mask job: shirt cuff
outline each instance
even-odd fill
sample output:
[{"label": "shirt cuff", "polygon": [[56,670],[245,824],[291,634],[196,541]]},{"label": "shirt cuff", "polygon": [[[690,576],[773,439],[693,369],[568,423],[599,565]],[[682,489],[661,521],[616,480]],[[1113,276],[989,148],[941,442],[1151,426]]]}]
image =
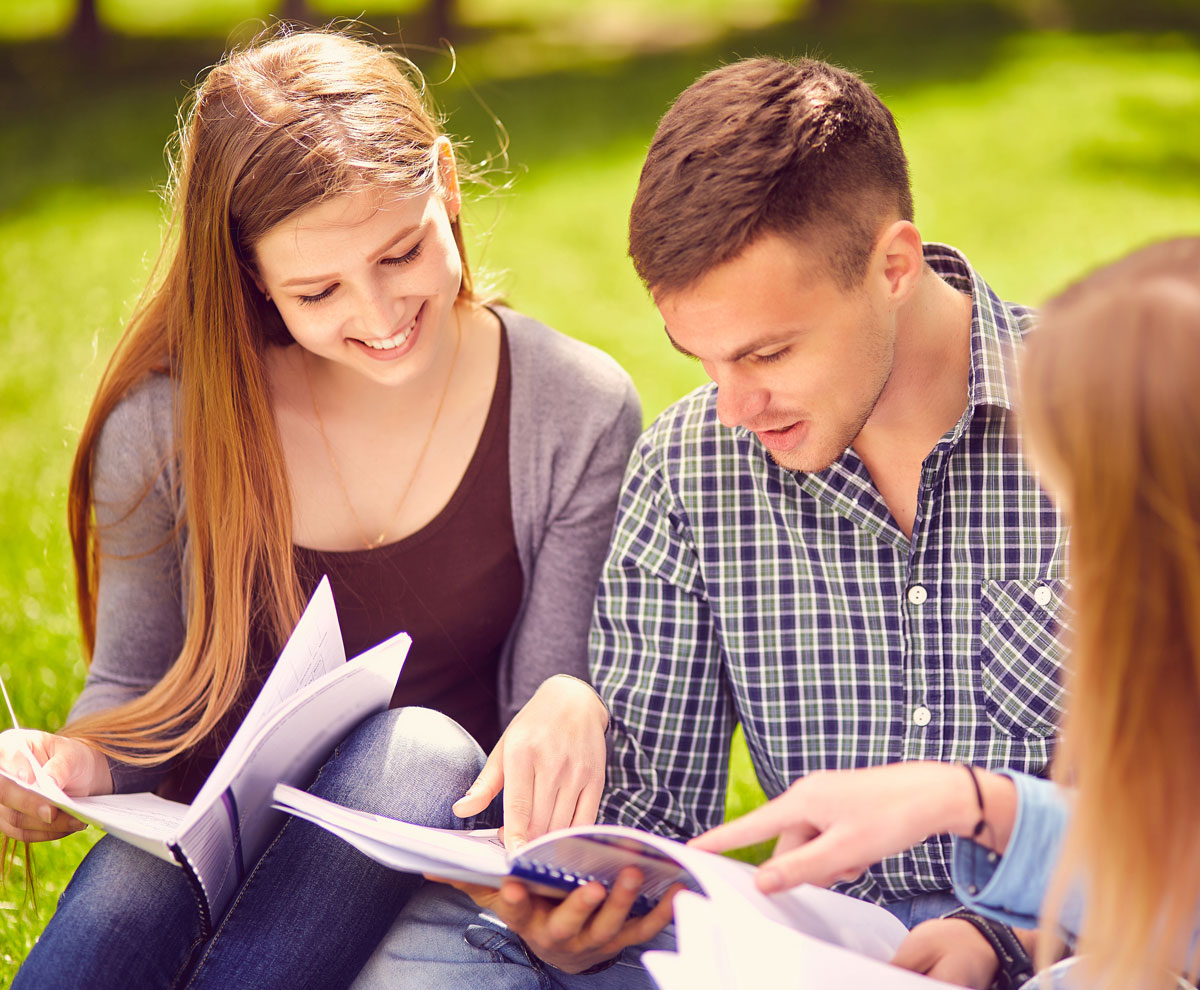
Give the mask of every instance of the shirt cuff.
[{"label": "shirt cuff", "polygon": [[1001,855],[969,839],[955,837],[953,845],[952,874],[955,893],[964,905],[1012,926],[1028,928],[1037,926],[1040,908],[1056,866],[1069,815],[1066,794],[1053,782],[1002,769],[999,774],[1012,780],[1017,790],[1017,812],[1006,853]]}]

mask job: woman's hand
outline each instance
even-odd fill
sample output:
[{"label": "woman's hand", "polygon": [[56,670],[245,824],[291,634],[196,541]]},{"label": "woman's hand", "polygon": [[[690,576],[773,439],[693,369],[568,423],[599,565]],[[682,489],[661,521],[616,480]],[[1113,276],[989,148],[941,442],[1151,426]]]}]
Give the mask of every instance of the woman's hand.
[{"label": "woman's hand", "polygon": [[[106,759],[100,752],[75,739],[34,730],[14,729],[0,733],[0,770],[19,781],[32,785],[35,777],[28,761],[31,755],[67,795],[77,796],[111,793],[112,783]],[[85,827],[81,822],[50,804],[43,796],[4,777],[0,777],[0,832],[14,840],[32,842],[60,838]]]},{"label": "woman's hand", "polygon": [[[735,821],[724,824],[692,840],[691,845],[714,852],[737,848],[778,836],[774,855],[759,868],[755,881],[760,889],[770,893],[805,882],[826,886],[837,881],[853,879],[879,860],[912,847],[932,834],[947,832],[970,836],[979,817],[979,805],[969,773],[961,765],[926,762],[911,762],[858,770],[815,772],[797,781],[782,795]],[[1010,780],[982,771],[976,771],[985,793],[991,835],[1004,838],[995,848],[1003,850],[1015,811],[1015,790]]]},{"label": "woman's hand", "polygon": [[508,726],[475,782],[452,808],[460,818],[481,813],[503,788],[503,838],[510,851],[548,831],[573,825],[589,825],[595,821],[604,782],[606,750],[604,737],[608,714],[595,691],[584,682],[570,676],[557,675],[546,680]]},{"label": "woman's hand", "polygon": [[915,927],[900,945],[892,961],[893,965],[949,983],[978,990],[987,990],[992,984],[999,968],[999,960],[994,950],[984,937],[970,922],[957,918],[941,918],[925,922]]}]

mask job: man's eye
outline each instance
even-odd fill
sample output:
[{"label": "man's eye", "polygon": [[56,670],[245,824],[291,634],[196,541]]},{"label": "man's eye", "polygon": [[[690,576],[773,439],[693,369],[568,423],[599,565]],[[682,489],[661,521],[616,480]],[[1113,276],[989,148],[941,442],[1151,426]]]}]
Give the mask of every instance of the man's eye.
[{"label": "man's eye", "polygon": [[758,363],[771,363],[782,359],[788,353],[789,348],[785,347],[777,351],[767,354],[758,354],[754,356]]}]

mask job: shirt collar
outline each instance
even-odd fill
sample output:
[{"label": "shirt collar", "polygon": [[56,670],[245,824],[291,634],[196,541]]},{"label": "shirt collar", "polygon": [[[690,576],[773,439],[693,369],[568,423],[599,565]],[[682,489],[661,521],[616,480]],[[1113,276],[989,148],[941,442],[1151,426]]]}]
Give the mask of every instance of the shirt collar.
[{"label": "shirt collar", "polygon": [[931,269],[955,289],[970,293],[972,300],[971,329],[971,358],[968,388],[968,405],[971,409],[981,406],[995,406],[1013,410],[1016,390],[1014,361],[1023,334],[1017,316],[1026,311],[1002,301],[972,267],[961,252],[945,244],[927,241],[924,245],[924,259]]}]

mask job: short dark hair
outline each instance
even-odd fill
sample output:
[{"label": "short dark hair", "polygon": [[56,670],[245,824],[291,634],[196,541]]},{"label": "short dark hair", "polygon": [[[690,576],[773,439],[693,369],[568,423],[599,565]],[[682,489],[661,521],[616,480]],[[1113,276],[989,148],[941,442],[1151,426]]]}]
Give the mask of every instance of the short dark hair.
[{"label": "short dark hair", "polygon": [[630,255],[641,278],[655,294],[684,288],[735,256],[760,235],[770,232],[792,237],[817,230],[823,238],[833,276],[847,289],[861,282],[881,224],[891,217],[912,220],[913,210],[907,162],[893,115],[860,76],[821,61],[758,58],[740,61],[707,73],[684,91],[661,120],[644,164],[630,218]]}]

